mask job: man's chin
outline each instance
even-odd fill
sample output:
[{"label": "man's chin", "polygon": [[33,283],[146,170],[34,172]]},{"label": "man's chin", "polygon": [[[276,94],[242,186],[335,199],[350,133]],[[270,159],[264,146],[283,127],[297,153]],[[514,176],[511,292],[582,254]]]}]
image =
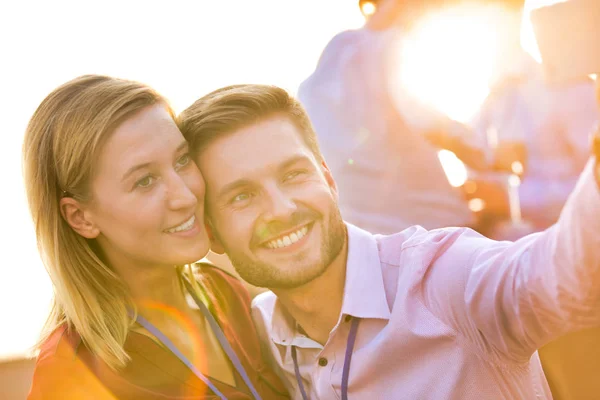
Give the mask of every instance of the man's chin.
[{"label": "man's chin", "polygon": [[[298,264],[288,265],[287,270],[282,270],[271,265],[267,268],[263,263],[262,267],[256,267],[248,269],[244,266],[240,268],[236,265],[236,269],[242,278],[251,285],[271,289],[293,289],[301,287],[311,282],[323,274],[326,268],[318,262],[308,264],[304,259],[302,264]],[[320,269],[315,269],[315,265],[320,265]],[[303,271],[303,273],[298,273],[298,271]]]}]

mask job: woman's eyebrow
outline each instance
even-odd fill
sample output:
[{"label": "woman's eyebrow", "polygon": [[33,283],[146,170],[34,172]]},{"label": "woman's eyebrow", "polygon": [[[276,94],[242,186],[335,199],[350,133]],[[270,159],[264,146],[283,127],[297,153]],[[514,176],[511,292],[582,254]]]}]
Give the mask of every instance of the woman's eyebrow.
[{"label": "woman's eyebrow", "polygon": [[[130,175],[139,170],[142,169],[149,167],[152,163],[150,162],[146,162],[148,163],[144,163],[136,165],[135,165],[128,169],[124,174],[121,181],[125,181]],[[178,146],[174,153],[178,153],[185,149],[189,148],[189,144],[187,141],[183,140]]]}]

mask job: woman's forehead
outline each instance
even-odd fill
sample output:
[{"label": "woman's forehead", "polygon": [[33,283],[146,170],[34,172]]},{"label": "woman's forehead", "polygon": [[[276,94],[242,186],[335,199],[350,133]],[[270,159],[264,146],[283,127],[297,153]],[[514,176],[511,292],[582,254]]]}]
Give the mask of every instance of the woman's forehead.
[{"label": "woman's forehead", "polygon": [[167,156],[171,157],[173,151],[180,147],[185,140],[179,131],[167,109],[161,105],[156,105],[144,109],[125,121],[112,133],[103,146],[99,160],[99,168],[108,167],[115,173],[114,169],[130,168],[131,164],[142,163],[149,163]]}]

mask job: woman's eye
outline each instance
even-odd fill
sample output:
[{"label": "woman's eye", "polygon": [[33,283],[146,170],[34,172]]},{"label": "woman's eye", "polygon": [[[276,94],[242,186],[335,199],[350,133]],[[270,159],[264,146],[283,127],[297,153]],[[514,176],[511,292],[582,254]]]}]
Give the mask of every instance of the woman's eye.
[{"label": "woman's eye", "polygon": [[151,186],[154,182],[154,178],[151,176],[147,176],[141,179],[136,182],[136,187],[147,188]]},{"label": "woman's eye", "polygon": [[177,166],[176,164],[177,169],[179,169],[185,166],[190,163],[191,158],[189,154],[190,153],[187,153],[183,155],[177,160]]}]

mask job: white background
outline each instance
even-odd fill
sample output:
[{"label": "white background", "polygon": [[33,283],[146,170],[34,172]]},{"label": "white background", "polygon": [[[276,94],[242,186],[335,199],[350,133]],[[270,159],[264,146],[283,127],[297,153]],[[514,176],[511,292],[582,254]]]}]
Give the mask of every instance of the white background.
[{"label": "white background", "polygon": [[244,82],[277,84],[294,92],[302,80],[312,71],[323,47],[334,34],[342,30],[359,27],[363,22],[355,0],[183,0],[157,1],[151,0],[53,1],[1,0],[0,6],[0,206],[2,211],[0,237],[0,357],[24,352],[35,343],[47,312],[51,291],[50,283],[38,257],[22,184],[20,158],[23,135],[28,119],[42,99],[55,87],[81,74],[100,73],[146,82],[170,99],[176,111],[180,111],[201,95],[220,86]]}]

